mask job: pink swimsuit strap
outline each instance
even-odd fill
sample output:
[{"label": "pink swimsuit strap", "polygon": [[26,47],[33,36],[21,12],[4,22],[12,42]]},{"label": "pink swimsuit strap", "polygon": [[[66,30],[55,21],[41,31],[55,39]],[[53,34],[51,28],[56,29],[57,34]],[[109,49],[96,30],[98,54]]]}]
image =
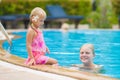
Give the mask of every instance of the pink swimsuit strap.
[{"label": "pink swimsuit strap", "polygon": [[31,27],[38,35],[38,31],[31,26]]}]

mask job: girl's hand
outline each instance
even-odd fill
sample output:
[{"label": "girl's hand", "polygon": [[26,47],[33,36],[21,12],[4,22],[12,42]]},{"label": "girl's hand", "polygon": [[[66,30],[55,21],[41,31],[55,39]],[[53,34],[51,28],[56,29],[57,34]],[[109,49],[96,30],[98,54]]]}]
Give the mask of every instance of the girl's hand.
[{"label": "girl's hand", "polygon": [[49,47],[46,47],[46,51],[49,55],[50,53],[50,52],[48,48]]},{"label": "girl's hand", "polygon": [[37,64],[36,63],[34,58],[31,58],[29,63],[28,64],[29,66]]}]

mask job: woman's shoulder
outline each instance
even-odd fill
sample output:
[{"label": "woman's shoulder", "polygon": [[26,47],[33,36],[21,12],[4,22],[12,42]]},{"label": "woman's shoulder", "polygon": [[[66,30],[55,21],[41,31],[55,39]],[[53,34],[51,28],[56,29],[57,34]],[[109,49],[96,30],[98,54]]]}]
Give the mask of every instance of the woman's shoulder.
[{"label": "woman's shoulder", "polygon": [[72,65],[71,65],[70,69],[80,70],[81,71],[85,71],[89,72],[98,73],[103,69],[103,65],[96,65],[95,63],[95,67],[92,69],[84,67],[84,65],[82,64],[74,64]]},{"label": "woman's shoulder", "polygon": [[73,64],[70,66],[78,67],[82,65],[83,64]]},{"label": "woman's shoulder", "polygon": [[103,68],[103,65],[95,65],[95,69],[99,69]]},{"label": "woman's shoulder", "polygon": [[79,67],[83,65],[80,64],[72,64],[70,68],[70,69],[79,70]]},{"label": "woman's shoulder", "polygon": [[95,67],[95,71],[99,72],[100,74],[101,72],[102,71],[104,70],[104,66],[102,65],[96,65]]}]

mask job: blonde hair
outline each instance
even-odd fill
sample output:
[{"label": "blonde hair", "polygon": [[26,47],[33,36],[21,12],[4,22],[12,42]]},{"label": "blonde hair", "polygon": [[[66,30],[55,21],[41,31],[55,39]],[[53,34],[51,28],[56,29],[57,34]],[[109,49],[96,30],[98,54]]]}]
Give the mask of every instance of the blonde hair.
[{"label": "blonde hair", "polygon": [[84,47],[90,48],[95,56],[94,49],[94,45],[89,43],[87,43],[83,45],[82,46],[80,49],[80,50]]},{"label": "blonde hair", "polygon": [[42,8],[38,7],[34,8],[31,12],[30,16],[30,20],[31,22],[31,17],[34,16],[38,16],[40,18],[46,19],[46,13]]}]

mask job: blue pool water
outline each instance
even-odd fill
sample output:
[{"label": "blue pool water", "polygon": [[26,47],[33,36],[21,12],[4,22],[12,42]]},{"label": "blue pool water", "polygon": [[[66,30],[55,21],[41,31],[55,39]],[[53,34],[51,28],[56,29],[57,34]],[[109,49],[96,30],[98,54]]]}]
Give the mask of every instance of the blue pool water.
[{"label": "blue pool water", "polygon": [[[72,64],[79,64],[81,63],[79,59],[79,48],[85,43],[90,43],[94,44],[95,48],[95,52],[96,56],[94,60],[94,61],[96,64],[100,64],[104,66],[105,72],[102,74],[109,76],[117,78],[120,78],[120,31],[102,30],[72,30],[66,33],[62,33],[61,31],[51,30],[46,30],[48,31],[43,31],[44,35],[45,41],[50,50],[51,53],[48,55],[48,54],[46,55],[52,57],[56,59],[57,59],[60,65],[63,66],[69,66]],[[12,52],[11,53],[24,58],[27,58],[26,43],[26,32],[16,32],[12,33],[23,37],[16,39],[12,40],[13,45],[10,52]],[[8,48],[8,43],[6,42],[3,43],[3,48],[7,50]]]}]

